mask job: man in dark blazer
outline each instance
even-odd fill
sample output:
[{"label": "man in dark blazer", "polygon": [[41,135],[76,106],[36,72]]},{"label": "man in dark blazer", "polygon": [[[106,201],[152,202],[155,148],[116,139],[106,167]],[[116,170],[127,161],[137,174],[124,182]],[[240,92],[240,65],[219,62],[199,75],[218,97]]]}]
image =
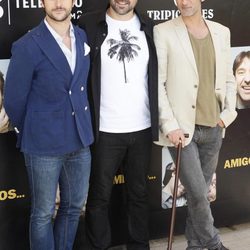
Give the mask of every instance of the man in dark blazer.
[{"label": "man in dark blazer", "polygon": [[[12,49],[12,55],[7,73],[4,102],[5,108],[18,137],[17,145],[24,154],[29,180],[31,196],[30,239],[31,249],[48,250],[60,249],[67,250],[72,249],[73,244],[78,224],[80,212],[84,204],[87,195],[91,160],[89,146],[93,141],[93,137],[89,105],[87,95],[87,80],[89,68],[89,49],[85,32],[71,24],[71,11],[74,4],[72,0],[53,1],[49,0],[44,0],[43,5],[47,17],[38,26],[14,43]],[[55,201],[58,182],[60,190],[60,205],[55,220],[53,229],[51,221],[55,208]]]},{"label": "man in dark blazer", "polygon": [[91,62],[90,89],[96,142],[93,148],[93,161],[90,182],[90,189],[87,202],[86,214],[87,234],[92,249],[107,249],[111,241],[111,233],[108,216],[108,209],[114,177],[118,169],[124,161],[124,171],[127,199],[129,240],[127,244],[128,249],[149,249],[148,234],[147,181],[147,172],[150,160],[152,141],[158,138],[158,110],[157,87],[157,61],[155,48],[152,35],[153,24],[147,17],[139,15],[134,9],[138,0],[122,1],[110,0],[107,10],[87,14],[81,17],[78,25],[86,30],[91,48]]}]

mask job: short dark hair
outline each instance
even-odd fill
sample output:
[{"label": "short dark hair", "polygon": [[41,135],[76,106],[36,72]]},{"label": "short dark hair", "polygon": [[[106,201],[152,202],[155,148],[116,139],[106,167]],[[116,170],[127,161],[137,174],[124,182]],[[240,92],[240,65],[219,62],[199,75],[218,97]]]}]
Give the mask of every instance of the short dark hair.
[{"label": "short dark hair", "polygon": [[233,73],[235,77],[236,71],[243,61],[245,57],[246,58],[250,59],[250,51],[243,51],[239,53],[236,57],[233,64]]}]

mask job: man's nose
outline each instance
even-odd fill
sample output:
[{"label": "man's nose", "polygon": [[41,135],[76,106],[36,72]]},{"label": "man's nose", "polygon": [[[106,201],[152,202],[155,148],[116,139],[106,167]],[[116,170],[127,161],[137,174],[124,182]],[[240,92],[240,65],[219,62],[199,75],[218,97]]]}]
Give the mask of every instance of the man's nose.
[{"label": "man's nose", "polygon": [[250,71],[244,78],[244,82],[248,85],[250,84]]},{"label": "man's nose", "polygon": [[189,0],[183,0],[181,1],[183,5],[186,5],[188,1]]},{"label": "man's nose", "polygon": [[62,5],[63,0],[55,0],[56,5],[57,7]]}]

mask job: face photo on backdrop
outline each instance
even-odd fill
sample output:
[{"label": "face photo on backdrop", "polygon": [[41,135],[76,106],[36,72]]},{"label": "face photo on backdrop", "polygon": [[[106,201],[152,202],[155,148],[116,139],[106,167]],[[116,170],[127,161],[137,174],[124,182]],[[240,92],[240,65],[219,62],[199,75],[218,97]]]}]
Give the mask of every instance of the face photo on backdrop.
[{"label": "face photo on backdrop", "polygon": [[[174,189],[175,175],[175,164],[171,156],[167,147],[163,147],[162,150],[162,201],[161,205],[163,209],[171,208],[172,206]],[[177,207],[181,207],[187,205],[187,202],[185,189],[180,180],[178,181],[177,196],[176,205]],[[216,173],[214,173],[212,177],[212,179],[208,189],[208,198],[209,202],[212,202],[216,200]]]},{"label": "face photo on backdrop", "polygon": [[233,65],[233,71],[237,85],[237,107],[238,109],[242,109],[249,108],[250,106],[250,50],[243,50],[237,54],[234,60]]},{"label": "face photo on backdrop", "polygon": [[[167,147],[163,147],[162,152],[162,201],[161,205],[163,209],[171,208],[172,206],[174,189],[175,175],[175,165]],[[184,187],[180,181],[179,179],[178,183],[177,194],[176,206],[178,207],[185,206],[187,203],[185,191]]]},{"label": "face photo on backdrop", "polygon": [[6,113],[3,104],[3,98],[4,80],[4,76],[5,76],[4,72],[6,72],[7,65],[6,62],[8,60],[1,60],[0,65],[0,133],[5,133],[9,131],[9,118]]}]

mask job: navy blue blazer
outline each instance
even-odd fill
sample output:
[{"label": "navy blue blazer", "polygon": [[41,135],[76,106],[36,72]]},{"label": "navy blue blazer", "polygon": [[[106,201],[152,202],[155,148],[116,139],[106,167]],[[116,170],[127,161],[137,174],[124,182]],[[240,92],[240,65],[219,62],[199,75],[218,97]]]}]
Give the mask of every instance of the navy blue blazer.
[{"label": "navy blue blazer", "polygon": [[42,155],[59,155],[72,152],[89,145],[93,142],[93,136],[89,105],[87,95],[87,80],[89,69],[89,55],[86,55],[84,43],[88,43],[85,32],[79,28],[74,26],[76,42],[76,65],[74,74],[72,74],[70,67],[65,56],[43,21],[36,27],[13,44],[12,49],[12,54],[5,82],[4,101],[4,106],[13,126],[19,129],[17,145],[23,152]]}]

